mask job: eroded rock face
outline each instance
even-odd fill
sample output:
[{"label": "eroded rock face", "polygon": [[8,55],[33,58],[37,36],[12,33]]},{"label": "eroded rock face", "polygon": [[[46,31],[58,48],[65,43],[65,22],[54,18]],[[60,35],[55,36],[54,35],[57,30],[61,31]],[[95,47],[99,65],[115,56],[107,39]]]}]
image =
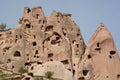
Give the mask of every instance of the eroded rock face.
[{"label": "eroded rock face", "polygon": [[[120,77],[120,68],[119,70],[120,64],[118,54],[113,40],[112,37],[109,32],[104,26],[103,24],[100,24],[100,26],[90,40],[86,48],[84,41],[80,32],[80,29],[72,19],[70,14],[63,14],[59,12],[53,11],[51,15],[51,16],[46,17],[43,12],[41,7],[36,7],[31,9],[27,7],[25,7],[23,16],[19,21],[19,23],[16,28],[8,30],[2,31],[0,31],[0,67],[4,69],[6,69],[13,72],[18,72],[18,69],[22,66],[23,66],[30,70],[31,73],[32,71],[34,75],[37,75],[39,66],[41,66],[41,72],[43,67],[43,70],[45,65],[46,64],[50,64],[51,69],[51,66],[56,67],[53,65],[55,60],[56,61],[61,64],[59,64],[55,63],[56,66],[56,64],[61,66],[58,67],[64,71],[62,72],[56,72],[54,76],[55,76],[59,77],[65,80],[71,77],[72,79],[79,80],[118,80]],[[61,77],[62,73],[71,74],[63,77],[65,78]],[[53,71],[52,69],[50,70],[55,72],[53,68]],[[42,75],[39,76],[44,75],[44,71]]]},{"label": "eroded rock face", "polygon": [[104,24],[101,23],[96,31],[93,35],[88,43],[87,47],[86,48],[84,56],[80,64],[79,70],[80,74],[78,75],[82,77],[80,78],[84,78],[84,80],[119,80],[120,76],[119,78],[120,72],[120,64],[117,50],[114,43],[113,39],[111,35],[104,25]]},{"label": "eroded rock face", "polygon": [[47,17],[45,17],[41,7],[38,7],[30,9],[27,7],[25,7],[23,16],[20,20],[19,23],[16,28],[10,30],[4,31],[1,32],[0,49],[0,57],[1,64],[0,66],[7,69],[14,71],[12,72],[17,72],[20,66],[25,66],[26,68],[30,68],[33,63],[42,64],[48,62],[54,61],[58,61],[64,64],[65,68],[70,71],[72,72],[73,76],[75,76],[77,79],[77,71],[79,62],[85,50],[85,45],[78,26],[76,24],[71,18],[71,14],[63,14],[59,12],[53,11],[52,15]]}]

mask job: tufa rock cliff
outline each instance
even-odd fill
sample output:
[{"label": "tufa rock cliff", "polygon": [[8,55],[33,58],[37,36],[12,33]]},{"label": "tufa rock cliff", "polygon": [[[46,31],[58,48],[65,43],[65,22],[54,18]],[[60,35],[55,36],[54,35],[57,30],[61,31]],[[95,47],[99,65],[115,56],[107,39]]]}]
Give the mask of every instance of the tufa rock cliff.
[{"label": "tufa rock cliff", "polygon": [[[119,57],[113,39],[111,35],[104,25],[104,24],[101,23],[96,31],[86,46],[83,39],[78,26],[71,18],[71,14],[63,14],[59,12],[53,11],[51,15],[51,16],[46,17],[43,12],[41,7],[36,7],[31,9],[27,7],[25,7],[23,16],[19,21],[19,23],[16,28],[15,28],[8,30],[0,31],[0,68],[1,70],[5,69],[9,71],[14,73],[18,73],[19,68],[22,66],[24,67],[35,76],[45,76],[46,71],[50,71],[54,72],[53,78],[58,78],[61,80],[120,80],[120,68],[119,70],[120,64]],[[23,80],[27,80],[24,77]],[[35,79],[30,79],[33,80]]]}]

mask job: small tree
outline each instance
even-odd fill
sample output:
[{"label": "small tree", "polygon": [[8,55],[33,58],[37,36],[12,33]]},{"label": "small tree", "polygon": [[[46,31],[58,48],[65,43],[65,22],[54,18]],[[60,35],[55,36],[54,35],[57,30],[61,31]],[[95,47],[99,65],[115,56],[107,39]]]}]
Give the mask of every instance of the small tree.
[{"label": "small tree", "polygon": [[6,24],[2,24],[4,23],[0,24],[0,30],[2,30],[6,29]]},{"label": "small tree", "polygon": [[22,66],[21,66],[18,71],[20,73],[25,73],[29,71],[26,69]]},{"label": "small tree", "polygon": [[45,77],[49,79],[53,76],[54,73],[50,71],[49,71],[45,73]]}]

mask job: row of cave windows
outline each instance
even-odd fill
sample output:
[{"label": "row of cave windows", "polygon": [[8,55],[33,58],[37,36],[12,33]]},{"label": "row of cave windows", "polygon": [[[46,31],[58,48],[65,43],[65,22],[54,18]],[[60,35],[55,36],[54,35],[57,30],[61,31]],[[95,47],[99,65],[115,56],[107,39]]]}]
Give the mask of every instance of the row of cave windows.
[{"label": "row of cave windows", "polygon": [[[115,53],[116,55],[116,51],[110,51],[109,55],[110,54],[109,56],[110,60]],[[18,51],[17,50],[14,54],[15,57],[21,56],[20,52]],[[49,58],[53,57],[53,53],[49,53],[48,55],[48,59]],[[92,58],[92,57],[89,53],[87,57],[88,59]],[[35,54],[38,54],[38,50],[36,50]],[[36,43],[33,44],[36,45]]]},{"label": "row of cave windows", "polygon": [[[36,42],[32,42],[32,45],[35,46],[38,44]],[[22,35],[19,36],[21,40],[22,36]],[[18,35],[16,35],[16,38],[18,38]],[[35,38],[36,38],[35,34],[34,37]]]},{"label": "row of cave windows", "polygon": [[[82,72],[85,77],[88,73],[88,70],[83,70]],[[62,64],[69,64],[68,60],[65,60],[60,62],[64,63]],[[20,56],[20,53],[18,51],[13,55],[16,56]],[[49,56],[47,57],[52,57],[54,55],[51,53],[47,55]],[[80,77],[79,80],[84,80],[84,77]],[[114,51],[112,51],[109,53],[113,55],[114,53]],[[88,55],[88,58],[91,58],[91,55]],[[75,70],[73,70],[73,74],[75,74]],[[28,63],[26,63],[25,66],[30,64]],[[43,64],[39,62],[38,62],[38,64]],[[120,75],[116,76],[120,78]],[[33,67],[30,68],[33,69]]]},{"label": "row of cave windows", "polygon": [[[40,19],[40,14],[36,14],[34,17],[37,19]],[[32,12],[31,11],[28,7],[27,12],[28,13]]]},{"label": "row of cave windows", "polygon": [[[19,38],[17,34],[16,37],[17,38],[18,38],[22,39],[22,35],[19,36]],[[35,34],[34,36],[34,40],[36,38]]]},{"label": "row of cave windows", "polygon": [[99,41],[98,43],[97,41],[95,50],[101,50],[100,45]]},{"label": "row of cave windows", "polygon": [[[45,30],[46,31],[52,31],[53,29],[53,25],[50,25],[46,27]],[[26,28],[30,28],[32,26],[30,24],[26,24]],[[51,44],[56,44],[55,41],[52,40]],[[63,32],[63,33],[66,37],[66,33]],[[78,33],[77,36],[80,36],[80,33]],[[71,42],[74,43],[76,41],[74,40]],[[79,44],[76,44],[77,47],[79,47]],[[20,37],[21,38],[22,38],[21,34]],[[35,39],[35,34],[34,37]],[[58,38],[60,37],[56,37]],[[17,35],[16,36],[17,38]],[[57,40],[58,40],[59,39],[57,39]]]},{"label": "row of cave windows", "polygon": [[[57,41],[61,38],[60,37],[56,37],[56,40],[52,40],[51,43],[51,44],[55,45],[54,44],[60,43],[60,41]],[[38,44],[36,42],[32,42],[32,45],[35,46]],[[47,41],[49,39],[50,40],[48,37]],[[35,34],[34,37],[35,39]],[[21,36],[21,38],[22,38],[22,37]],[[77,46],[78,46],[78,45],[77,44]]]},{"label": "row of cave windows", "polygon": [[[20,57],[21,55],[22,54],[18,51],[17,50],[14,54],[14,57]],[[62,64],[69,64],[68,60],[65,60],[60,62],[64,63]],[[48,56],[48,58],[52,58],[53,57],[53,53],[49,53]],[[40,56],[35,56],[38,54],[38,50],[36,50],[34,57],[40,58],[38,57]],[[54,61],[52,59],[49,61]],[[29,54],[26,55],[29,56]],[[91,57],[90,54],[89,57]]]},{"label": "row of cave windows", "polygon": [[[112,56],[117,53],[115,52],[117,51],[111,50],[109,53],[109,58],[112,59]],[[97,42],[97,48],[96,46],[95,50],[100,52],[101,48],[100,49],[100,44],[101,43]],[[91,58],[91,55],[88,55],[88,59]]]},{"label": "row of cave windows", "polygon": [[[56,37],[56,40],[52,40],[51,43],[51,44],[55,45],[56,44],[61,42],[57,40],[61,39],[59,38],[61,37]],[[38,44],[36,42],[32,42],[32,45],[35,46]],[[49,38],[46,40],[51,40]],[[19,38],[22,38],[22,36],[20,34],[21,37]],[[35,38],[36,38],[35,34],[34,37]],[[17,36],[17,35],[16,34],[16,36]]]},{"label": "row of cave windows", "polygon": [[[18,57],[22,55],[21,54],[19,51],[15,51],[14,56]],[[35,54],[38,54],[38,50],[36,50]],[[29,54],[26,55],[29,56]]]},{"label": "row of cave windows", "polygon": [[[53,25],[50,25],[45,28],[45,32],[50,31],[54,30],[53,29]],[[28,22],[25,26],[25,28],[31,28],[31,24],[29,23],[28,25]],[[43,26],[44,25],[40,26],[43,27]]]},{"label": "row of cave windows", "polygon": [[[53,25],[50,25],[45,28],[45,32],[49,31],[53,31]],[[27,28],[31,28],[31,24],[29,23],[30,24],[26,24],[25,27]],[[80,34],[78,31],[77,36],[77,37],[81,35]],[[66,36],[66,33],[63,31],[64,36]],[[64,30],[64,28],[61,29]],[[42,25],[41,27],[43,27]]]},{"label": "row of cave windows", "polygon": [[[12,55],[15,57],[21,57],[21,53],[18,51],[14,51],[16,52]],[[35,56],[38,54],[38,50],[36,50],[35,54],[34,58],[35,57],[39,58],[39,56]],[[11,62],[11,59],[9,59],[8,58],[7,63]],[[28,56],[28,55],[27,54],[27,56]]]},{"label": "row of cave windows", "polygon": [[[112,59],[112,57],[115,53],[116,55],[116,51],[113,50],[109,52],[109,58]],[[87,56],[88,59],[92,58],[92,57],[89,53]]]}]

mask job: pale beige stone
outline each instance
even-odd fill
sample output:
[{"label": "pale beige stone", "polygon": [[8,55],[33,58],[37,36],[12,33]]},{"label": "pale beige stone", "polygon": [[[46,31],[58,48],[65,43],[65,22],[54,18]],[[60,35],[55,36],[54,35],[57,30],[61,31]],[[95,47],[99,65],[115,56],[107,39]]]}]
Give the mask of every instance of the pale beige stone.
[{"label": "pale beige stone", "polygon": [[34,80],[34,78],[29,75],[25,74],[23,78],[21,79],[24,80]]},{"label": "pale beige stone", "polygon": [[111,35],[107,29],[104,25],[105,24],[101,23],[96,31],[91,38],[87,45],[84,56],[80,64],[78,65],[80,65],[79,70],[80,74],[78,75],[83,78],[85,79],[83,80],[119,80],[120,76],[120,63],[118,53],[116,48],[115,45],[114,41]]},{"label": "pale beige stone", "polygon": [[41,65],[37,65],[35,64],[31,65],[30,69],[29,67],[29,72],[30,72],[34,73],[34,76],[46,76],[45,73],[49,72],[53,73],[53,74],[52,78],[56,78],[64,80],[72,80],[72,75],[71,71],[67,70],[63,64],[59,61],[49,61],[51,62],[47,62]]},{"label": "pale beige stone", "polygon": [[[53,11],[51,15],[52,16],[45,16],[43,10],[42,12],[42,7],[37,7],[30,9],[29,7],[25,7],[24,9],[24,13],[22,18],[20,18],[19,23],[15,28],[7,30],[0,31],[0,67],[7,69],[13,72],[18,72],[19,68],[22,66],[29,70],[30,71],[33,66],[35,67],[33,71],[32,71],[34,75],[43,76],[45,75],[45,71],[50,70],[51,70],[55,72],[54,78],[58,77],[65,80],[72,80],[70,79],[79,80],[119,80],[120,78],[120,63],[118,53],[112,37],[110,33],[103,24],[101,24],[92,37],[86,47],[78,26],[72,19],[70,14],[64,14],[60,12]],[[48,68],[42,67],[43,64],[45,66],[49,65],[50,67]],[[58,71],[54,71],[54,68],[59,70]],[[56,64],[58,68],[55,67]],[[41,73],[37,72],[40,71]],[[57,61],[58,63],[55,62]]]}]

